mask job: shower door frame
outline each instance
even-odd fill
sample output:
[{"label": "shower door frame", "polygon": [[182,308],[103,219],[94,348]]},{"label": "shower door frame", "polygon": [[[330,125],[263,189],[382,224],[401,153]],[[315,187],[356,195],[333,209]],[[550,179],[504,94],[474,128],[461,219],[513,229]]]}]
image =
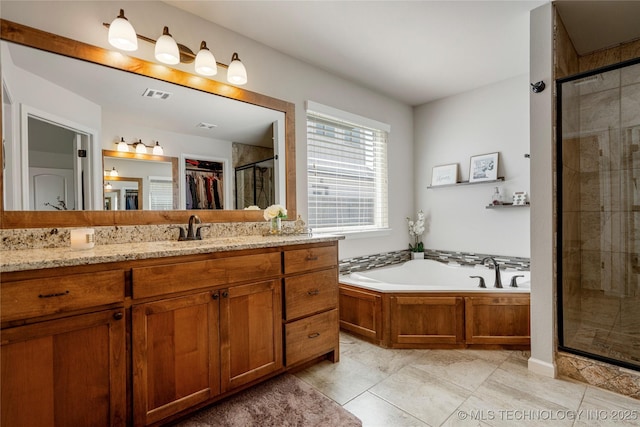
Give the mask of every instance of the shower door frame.
[{"label": "shower door frame", "polygon": [[557,350],[611,364],[636,371],[640,371],[640,361],[638,364],[611,358],[570,347],[564,346],[563,289],[563,213],[562,209],[563,203],[563,158],[562,154],[563,148],[562,109],[562,84],[603,73],[620,69],[640,63],[640,58],[633,59],[561,78],[555,80],[555,109],[556,129],[555,140],[556,160],[555,164],[556,188],[556,197],[555,201],[556,217],[556,288],[557,344]]}]

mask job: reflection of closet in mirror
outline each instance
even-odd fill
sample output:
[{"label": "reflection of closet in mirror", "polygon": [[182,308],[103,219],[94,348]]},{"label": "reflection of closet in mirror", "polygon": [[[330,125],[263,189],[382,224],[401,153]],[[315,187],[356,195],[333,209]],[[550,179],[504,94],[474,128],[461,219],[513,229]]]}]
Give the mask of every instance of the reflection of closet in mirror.
[{"label": "reflection of closet in mirror", "polygon": [[264,160],[235,168],[235,186],[236,206],[240,208],[245,208],[251,206],[257,206],[264,209],[274,203],[275,195],[275,191],[273,183],[274,167],[274,158],[270,158]]},{"label": "reflection of closet in mirror", "polygon": [[139,210],[143,209],[144,192],[143,189],[143,181],[141,178],[125,177],[117,176],[119,177],[105,176],[104,199],[104,210]]},{"label": "reflection of closet in mirror", "polygon": [[185,167],[186,209],[224,209],[225,198],[224,197],[224,163],[215,161],[185,158]]}]

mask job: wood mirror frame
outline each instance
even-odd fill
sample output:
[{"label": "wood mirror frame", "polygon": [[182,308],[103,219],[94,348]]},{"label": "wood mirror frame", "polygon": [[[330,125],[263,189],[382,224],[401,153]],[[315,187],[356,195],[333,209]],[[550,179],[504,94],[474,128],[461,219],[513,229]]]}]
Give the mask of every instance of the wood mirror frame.
[{"label": "wood mirror frame", "polygon": [[[121,70],[127,72],[154,78],[197,90],[279,111],[285,113],[285,160],[286,206],[289,218],[296,219],[295,117],[295,104],[288,102],[167,67],[158,67],[158,64],[120,54],[114,56],[114,51],[94,46],[2,19],[1,24],[0,38],[7,41]],[[203,222],[264,222],[262,211],[248,210],[224,210],[220,211],[196,210],[149,211],[4,211],[3,198],[0,198],[0,228],[7,229],[24,228],[96,226],[178,224],[186,222],[190,215],[197,214]],[[0,194],[4,194],[3,178],[0,174]],[[0,152],[0,162],[5,161],[2,157],[4,153]]]}]

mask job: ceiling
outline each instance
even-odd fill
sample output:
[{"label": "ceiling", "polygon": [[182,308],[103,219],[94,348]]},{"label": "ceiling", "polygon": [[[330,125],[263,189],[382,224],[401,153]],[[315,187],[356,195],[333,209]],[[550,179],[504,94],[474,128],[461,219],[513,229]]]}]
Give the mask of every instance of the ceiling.
[{"label": "ceiling", "polygon": [[[475,1],[291,1],[270,0],[264,1],[202,1],[174,0],[165,2],[315,66],[388,95],[412,106],[470,90],[529,72],[529,12],[549,0]],[[563,0],[560,9],[570,35],[581,53],[607,47],[613,44],[640,37],[640,1],[581,1]]]}]

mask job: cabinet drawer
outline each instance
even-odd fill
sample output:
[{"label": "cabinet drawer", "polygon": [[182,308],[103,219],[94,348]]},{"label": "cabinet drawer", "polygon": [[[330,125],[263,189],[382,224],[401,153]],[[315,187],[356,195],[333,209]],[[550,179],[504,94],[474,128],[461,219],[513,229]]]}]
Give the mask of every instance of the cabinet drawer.
[{"label": "cabinet drawer", "polygon": [[265,254],[249,255],[201,261],[187,262],[147,267],[132,268],[133,297],[137,299],[190,290],[250,280],[261,280],[279,275],[281,271],[281,260],[279,252]]},{"label": "cabinet drawer", "polygon": [[330,311],[296,321],[285,325],[286,353],[286,365],[290,366],[306,359],[319,356],[330,351],[338,346],[338,335],[339,329],[338,310],[335,309]]},{"label": "cabinet drawer", "polygon": [[337,307],[338,296],[337,275],[337,271],[334,267],[333,269],[291,277],[285,278],[285,320],[290,320]]},{"label": "cabinet drawer", "polygon": [[285,274],[290,274],[310,270],[329,267],[337,265],[337,246],[328,246],[326,247],[319,247],[286,251],[284,254],[284,262]]},{"label": "cabinet drawer", "polygon": [[25,280],[7,283],[3,283],[1,287],[2,292],[1,307],[2,311],[1,318],[3,322],[42,316],[79,309],[109,304],[124,301],[124,270],[115,270],[48,278]]}]

